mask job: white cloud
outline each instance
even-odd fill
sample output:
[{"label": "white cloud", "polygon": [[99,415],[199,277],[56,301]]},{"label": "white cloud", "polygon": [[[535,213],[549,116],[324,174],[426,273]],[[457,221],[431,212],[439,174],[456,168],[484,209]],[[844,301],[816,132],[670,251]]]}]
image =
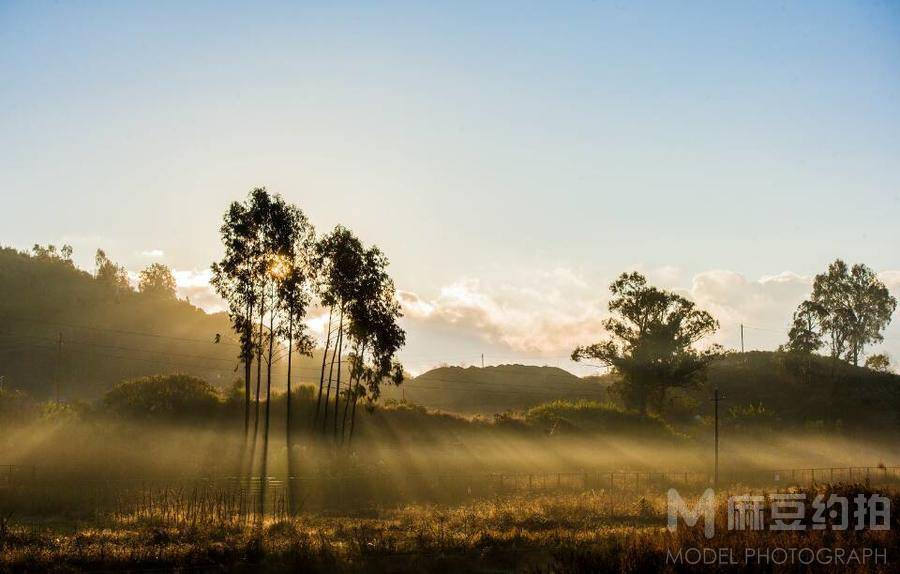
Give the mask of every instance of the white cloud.
[{"label": "white cloud", "polygon": [[743,324],[746,349],[771,349],[784,342],[792,314],[801,301],[809,295],[811,288],[811,279],[789,272],[764,276],[757,280],[748,280],[743,275],[727,270],[711,270],[695,275],[690,288],[685,294],[701,308],[711,313],[720,322],[720,329],[713,340],[731,348],[740,348],[740,329]]},{"label": "white cloud", "polygon": [[885,284],[894,296],[900,298],[900,270],[887,270],[878,274],[879,279]]},{"label": "white cloud", "polygon": [[[602,321],[608,314],[606,309],[609,280],[589,281],[581,274],[569,269],[557,269],[545,272],[536,271],[516,283],[489,284],[472,278],[464,278],[443,287],[434,298],[427,298],[408,291],[398,293],[406,318],[418,327],[444,330],[451,328],[470,337],[499,344],[512,351],[540,356],[566,355],[577,345],[597,341],[603,337]],[[793,311],[811,291],[812,278],[787,271],[750,280],[731,270],[710,270],[694,275],[685,287],[665,284],[676,281],[681,272],[676,267],[667,266],[653,269],[643,269],[651,283],[675,290],[697,303],[699,307],[708,311],[720,322],[720,331],[708,342],[718,342],[729,348],[740,348],[742,324],[746,349],[773,349],[784,342]],[[900,291],[900,271],[885,271],[879,275],[896,296]]]},{"label": "white cloud", "polygon": [[196,269],[192,270],[174,270],[173,275],[175,279],[177,293],[180,298],[186,298],[194,305],[210,313],[218,312],[226,310],[225,302],[215,292],[210,283],[213,272],[209,269]]},{"label": "white cloud", "polygon": [[158,260],[163,258],[165,254],[163,250],[159,249],[151,249],[149,250],[140,251],[139,255],[143,258],[148,259]]},{"label": "white cloud", "polygon": [[568,353],[579,343],[592,340],[600,333],[605,304],[582,276],[571,269],[558,268],[548,271],[534,271],[520,283],[486,284],[476,279],[464,278],[441,288],[435,298],[428,300],[414,293],[406,291],[397,294],[408,320],[429,324],[441,323],[491,342],[500,343],[512,350],[542,355]]}]

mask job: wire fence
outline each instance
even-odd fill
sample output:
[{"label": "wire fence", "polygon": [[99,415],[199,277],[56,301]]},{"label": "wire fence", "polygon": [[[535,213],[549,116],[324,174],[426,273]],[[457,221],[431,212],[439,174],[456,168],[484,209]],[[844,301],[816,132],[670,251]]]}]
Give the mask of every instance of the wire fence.
[{"label": "wire fence", "polygon": [[[305,511],[349,510],[417,503],[460,503],[481,498],[530,493],[576,493],[588,491],[604,491],[626,495],[660,494],[671,488],[690,490],[713,487],[713,473],[690,471],[600,471],[477,473],[460,474],[379,472],[289,477],[246,477],[228,476],[200,478],[144,479],[70,479],[41,476],[35,466],[0,465],[0,511],[34,516],[64,514],[90,518],[108,516],[146,518],[188,523],[209,519],[221,522],[244,522],[260,516],[279,518]],[[720,488],[780,489],[826,483],[865,483],[873,487],[900,487],[900,466],[873,466],[804,468],[720,473]]]}]

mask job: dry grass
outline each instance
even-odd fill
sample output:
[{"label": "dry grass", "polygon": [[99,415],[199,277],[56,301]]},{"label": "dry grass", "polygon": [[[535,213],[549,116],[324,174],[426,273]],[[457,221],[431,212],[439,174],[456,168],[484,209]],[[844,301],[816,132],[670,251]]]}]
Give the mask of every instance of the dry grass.
[{"label": "dry grass", "polygon": [[[213,513],[194,515],[191,521],[144,509],[138,513],[111,516],[92,524],[64,524],[37,526],[14,522],[0,524],[0,564],[5,571],[63,571],[172,568],[190,568],[211,571],[227,570],[328,572],[467,571],[471,572],[524,571],[571,572],[622,571],[637,572],[666,570],[666,551],[692,547],[724,547],[736,549],[742,557],[744,547],[876,547],[886,549],[889,558],[898,559],[897,516],[889,532],[726,532],[724,508],[720,503],[717,538],[707,542],[700,528],[682,528],[674,534],[665,529],[665,499],[661,496],[639,496],[599,490],[575,494],[518,495],[453,506],[414,505],[390,509],[373,509],[341,514],[305,514],[289,519],[268,520],[263,524],[225,520]],[[842,492],[866,491],[866,486],[836,486]],[[900,496],[893,496],[893,509],[900,505]]]}]

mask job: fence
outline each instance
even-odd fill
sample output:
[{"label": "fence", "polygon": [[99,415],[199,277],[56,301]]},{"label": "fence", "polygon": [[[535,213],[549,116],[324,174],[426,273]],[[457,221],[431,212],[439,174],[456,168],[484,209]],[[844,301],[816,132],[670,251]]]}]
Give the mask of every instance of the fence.
[{"label": "fence", "polygon": [[[38,515],[48,512],[63,511],[90,516],[108,513],[169,519],[177,518],[188,521],[201,514],[244,519],[259,513],[261,499],[263,514],[279,516],[302,510],[346,509],[420,502],[456,503],[472,499],[520,493],[603,491],[627,493],[662,492],[671,487],[690,489],[712,487],[712,474],[700,472],[605,471],[455,474],[401,473],[365,473],[282,478],[234,477],[163,479],[59,480],[39,476],[33,466],[0,465],[0,507]],[[900,466],[879,466],[865,467],[831,467],[721,473],[721,485],[755,488],[783,488],[829,482],[865,482],[873,486],[900,485]]]}]

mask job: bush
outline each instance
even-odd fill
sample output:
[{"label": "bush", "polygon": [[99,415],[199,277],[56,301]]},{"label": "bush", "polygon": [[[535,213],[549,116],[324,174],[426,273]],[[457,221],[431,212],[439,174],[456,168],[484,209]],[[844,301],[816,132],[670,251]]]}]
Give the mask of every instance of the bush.
[{"label": "bush", "polygon": [[601,432],[615,434],[629,434],[666,436],[673,434],[670,428],[661,420],[655,417],[624,410],[614,405],[595,401],[583,400],[573,402],[558,400],[529,409],[525,415],[525,419],[529,424],[540,425],[552,430],[553,434],[568,431]]},{"label": "bush", "polygon": [[114,415],[131,419],[180,421],[208,419],[217,413],[221,404],[220,398],[215,388],[201,379],[189,375],[177,374],[175,375],[160,375],[145,377],[120,383],[106,393],[103,403],[107,411]]},{"label": "bush", "polygon": [[761,431],[766,432],[771,431],[773,426],[778,422],[778,418],[773,411],[765,407],[761,402],[754,404],[752,402],[746,405],[740,405],[729,408],[725,423],[735,429],[757,432]]}]

